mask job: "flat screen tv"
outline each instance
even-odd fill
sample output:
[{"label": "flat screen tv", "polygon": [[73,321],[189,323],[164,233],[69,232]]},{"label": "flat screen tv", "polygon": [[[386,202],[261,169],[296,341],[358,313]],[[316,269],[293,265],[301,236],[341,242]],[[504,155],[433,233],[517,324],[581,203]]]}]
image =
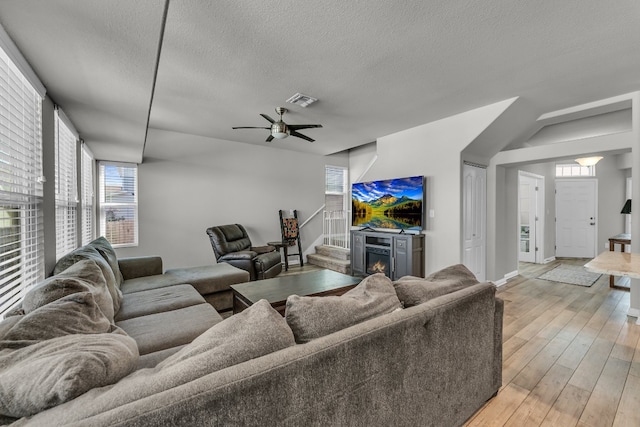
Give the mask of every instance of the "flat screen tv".
[{"label": "flat screen tv", "polygon": [[424,176],[414,176],[410,177],[357,183],[352,183],[352,226],[376,229],[388,229],[411,230],[419,231],[423,229]]}]

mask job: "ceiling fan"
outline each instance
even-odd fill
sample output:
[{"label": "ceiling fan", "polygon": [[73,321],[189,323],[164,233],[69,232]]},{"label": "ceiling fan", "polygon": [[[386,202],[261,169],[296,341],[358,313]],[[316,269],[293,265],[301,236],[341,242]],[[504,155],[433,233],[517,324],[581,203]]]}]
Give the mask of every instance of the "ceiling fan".
[{"label": "ceiling fan", "polygon": [[266,140],[266,142],[271,142],[274,138],[279,139],[283,139],[291,135],[313,143],[315,140],[296,131],[301,129],[316,128],[322,128],[322,125],[318,124],[296,124],[289,125],[282,121],[282,115],[288,111],[285,107],[276,107],[275,110],[280,116],[279,121],[274,121],[272,118],[265,114],[259,114],[264,118],[271,123],[271,127],[233,127],[233,129],[267,129],[271,132],[269,136]]}]

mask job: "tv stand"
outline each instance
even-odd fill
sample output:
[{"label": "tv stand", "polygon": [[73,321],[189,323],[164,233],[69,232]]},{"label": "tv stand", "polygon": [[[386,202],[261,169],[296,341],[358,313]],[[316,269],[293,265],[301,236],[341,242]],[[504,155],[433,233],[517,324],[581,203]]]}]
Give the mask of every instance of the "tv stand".
[{"label": "tv stand", "polygon": [[351,273],[355,276],[367,276],[381,271],[393,281],[407,275],[424,277],[425,271],[425,242],[423,234],[415,234],[372,231],[364,229],[351,231]]}]

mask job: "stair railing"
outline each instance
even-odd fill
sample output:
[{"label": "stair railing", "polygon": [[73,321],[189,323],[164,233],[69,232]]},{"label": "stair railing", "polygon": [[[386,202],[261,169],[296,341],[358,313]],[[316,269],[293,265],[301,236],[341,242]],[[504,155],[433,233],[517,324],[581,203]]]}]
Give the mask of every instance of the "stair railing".
[{"label": "stair railing", "polygon": [[341,248],[348,249],[350,237],[349,232],[350,229],[349,212],[344,210],[340,211],[323,211],[323,245]]}]

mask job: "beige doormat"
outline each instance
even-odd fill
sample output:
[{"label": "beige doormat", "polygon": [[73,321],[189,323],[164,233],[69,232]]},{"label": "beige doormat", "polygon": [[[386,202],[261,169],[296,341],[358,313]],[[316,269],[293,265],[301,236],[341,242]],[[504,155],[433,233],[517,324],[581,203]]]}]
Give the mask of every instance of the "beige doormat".
[{"label": "beige doormat", "polygon": [[600,278],[601,274],[589,272],[582,266],[560,264],[558,266],[539,276],[538,279],[589,287],[591,286]]}]

